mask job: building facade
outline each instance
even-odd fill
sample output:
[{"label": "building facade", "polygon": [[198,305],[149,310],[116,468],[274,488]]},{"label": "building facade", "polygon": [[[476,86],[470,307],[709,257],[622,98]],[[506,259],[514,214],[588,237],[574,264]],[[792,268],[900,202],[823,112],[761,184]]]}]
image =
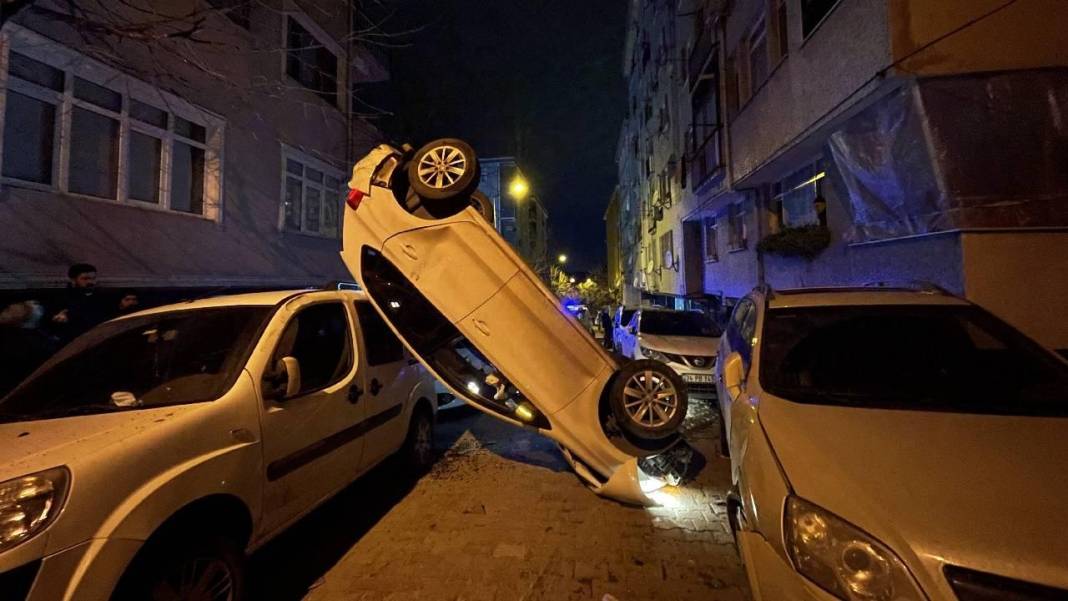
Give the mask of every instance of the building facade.
[{"label": "building facade", "polygon": [[[6,232],[0,243],[0,288],[41,288],[63,285],[68,264],[85,261],[97,265],[104,286],[195,288],[260,288],[320,285],[332,279],[351,279],[339,258],[342,199],[353,160],[380,138],[373,125],[354,116],[351,91],[358,82],[386,80],[385,66],[353,36],[354,6],[341,0],[283,0],[250,3],[219,0],[175,0],[155,4],[156,16],[102,0],[78,0],[75,18],[57,18],[55,11],[25,9],[4,25],[0,38],[0,220]],[[127,24],[154,21],[141,37],[97,36],[85,32],[116,18]]]},{"label": "building facade", "polygon": [[547,212],[537,194],[532,191],[514,157],[498,157],[479,160],[481,172],[479,190],[493,202],[495,227],[505,240],[509,242],[536,272],[546,275],[549,269],[548,250],[548,219]]},{"label": "building facade", "polygon": [[[672,231],[682,266],[672,276],[645,279],[643,291],[680,297],[708,295],[721,300],[724,309],[758,283],[784,287],[927,280],[975,300],[1052,346],[1068,346],[1068,326],[1060,316],[1068,306],[1068,271],[1048,259],[1068,254],[1068,176],[1062,166],[1068,157],[1068,131],[1061,116],[1068,107],[1068,50],[1052,23],[1068,19],[1068,6],[1053,0],[1020,0],[1014,3],[905,0],[860,1],[744,0],[729,2],[682,0],[675,2],[635,2],[632,15],[662,7],[675,16],[677,50],[687,75],[677,81],[682,138],[678,212],[666,211],[655,232],[642,229],[646,249],[665,231]],[[620,162],[620,182],[634,178],[632,165],[655,153],[639,154],[637,162]],[[638,37],[653,19],[632,18],[632,35]],[[639,201],[655,208],[657,195],[644,190]]]}]

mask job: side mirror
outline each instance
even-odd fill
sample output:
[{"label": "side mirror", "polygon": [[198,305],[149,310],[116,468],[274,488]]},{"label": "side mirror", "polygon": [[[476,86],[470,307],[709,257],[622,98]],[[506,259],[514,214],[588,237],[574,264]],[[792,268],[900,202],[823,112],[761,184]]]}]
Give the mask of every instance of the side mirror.
[{"label": "side mirror", "polygon": [[295,357],[287,356],[278,361],[273,372],[265,376],[265,389],[264,396],[270,400],[281,401],[297,395],[301,387],[301,371],[299,362]]},{"label": "side mirror", "polygon": [[723,365],[722,373],[724,388],[733,403],[740,395],[744,386],[744,378],[743,361],[741,355],[737,352],[732,352],[726,359]]}]

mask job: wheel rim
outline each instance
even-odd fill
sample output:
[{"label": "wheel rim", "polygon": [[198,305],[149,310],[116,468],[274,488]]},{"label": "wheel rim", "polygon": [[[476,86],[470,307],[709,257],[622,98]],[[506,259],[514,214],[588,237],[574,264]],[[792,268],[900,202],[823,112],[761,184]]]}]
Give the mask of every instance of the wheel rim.
[{"label": "wheel rim", "polygon": [[624,388],[624,408],[631,421],[645,428],[657,428],[665,426],[673,419],[678,411],[679,400],[677,390],[669,378],[662,374],[650,370],[646,370],[630,377]]},{"label": "wheel rim", "polygon": [[418,177],[423,184],[435,189],[443,189],[455,184],[467,172],[467,161],[465,155],[459,148],[449,145],[442,145],[433,148],[421,157],[418,164]]},{"label": "wheel rim", "polygon": [[159,582],[152,590],[152,599],[156,601],[232,601],[234,588],[233,577],[229,566],[223,560],[211,558],[195,558],[182,564],[163,581]]},{"label": "wheel rim", "polygon": [[417,424],[413,442],[413,453],[418,463],[423,464],[428,463],[432,449],[432,428],[430,422],[422,418]]}]

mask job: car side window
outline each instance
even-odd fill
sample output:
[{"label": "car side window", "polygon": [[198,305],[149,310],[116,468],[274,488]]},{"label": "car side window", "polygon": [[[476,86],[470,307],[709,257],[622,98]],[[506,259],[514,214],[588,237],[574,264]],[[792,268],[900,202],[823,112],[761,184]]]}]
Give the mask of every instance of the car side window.
[{"label": "car side window", "polygon": [[366,349],[367,362],[369,366],[376,366],[400,361],[404,359],[404,347],[400,341],[370,303],[366,301],[356,301],[355,306]]},{"label": "car side window", "polygon": [[352,337],[344,306],[337,302],[317,304],[304,308],[287,324],[272,358],[272,369],[283,357],[290,356],[298,359],[301,375],[301,385],[298,394],[305,394],[325,388],[339,381],[350,372],[353,364]]},{"label": "car side window", "polygon": [[755,325],[755,313],[753,303],[747,298],[740,300],[731,316],[727,332],[728,339],[731,346],[731,350],[737,352],[741,355],[746,366],[748,366],[751,356],[751,334],[746,336],[747,325],[749,325],[751,316],[753,316],[753,325]]}]

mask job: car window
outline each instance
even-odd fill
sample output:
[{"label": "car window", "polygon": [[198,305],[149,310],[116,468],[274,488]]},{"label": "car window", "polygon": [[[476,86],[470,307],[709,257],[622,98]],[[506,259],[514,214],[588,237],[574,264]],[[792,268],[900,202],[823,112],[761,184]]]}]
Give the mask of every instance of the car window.
[{"label": "car window", "polygon": [[404,360],[404,349],[400,340],[396,337],[371,304],[366,301],[356,301],[355,306],[366,349],[366,356],[368,365],[373,366],[387,364]]},{"label": "car window", "polygon": [[622,309],[619,315],[620,319],[618,325],[625,326],[629,325],[631,320],[633,316],[636,312],[636,309]]},{"label": "car window", "polygon": [[640,323],[640,332],[648,334],[670,336],[692,336],[717,337],[721,335],[721,331],[708,316],[698,312],[644,311]]},{"label": "car window", "polygon": [[338,382],[351,371],[353,360],[351,332],[344,307],[340,302],[315,304],[303,309],[287,324],[272,358],[271,366],[276,366],[281,359],[288,356],[296,358],[300,365],[301,385],[298,394],[304,394],[325,388]]},{"label": "car window", "polygon": [[744,324],[750,312],[754,307],[753,303],[747,298],[740,300],[731,315],[726,333],[731,346],[731,350],[740,353],[745,361],[747,365],[751,357],[750,356],[751,347],[749,343],[743,336]]},{"label": "car window", "polygon": [[976,307],[884,306],[876,307],[826,307],[770,310],[766,316],[762,343],[761,386],[777,396],[801,402],[973,412],[1068,415],[1068,367],[1008,325]]},{"label": "car window", "polygon": [[161,313],[109,322],[95,328],[66,347],[0,402],[0,419],[43,419],[69,415],[214,400],[228,390],[247,357],[251,345],[273,308],[244,306]]}]

